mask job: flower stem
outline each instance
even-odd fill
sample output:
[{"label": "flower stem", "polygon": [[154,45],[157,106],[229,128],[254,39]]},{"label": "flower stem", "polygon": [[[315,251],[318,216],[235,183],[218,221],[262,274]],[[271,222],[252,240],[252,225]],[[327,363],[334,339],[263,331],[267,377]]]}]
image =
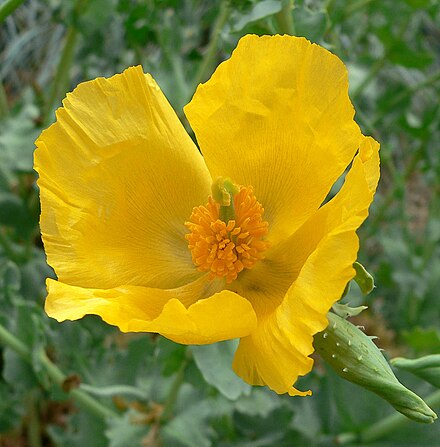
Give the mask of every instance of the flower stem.
[{"label": "flower stem", "polygon": [[280,12],[276,14],[275,18],[277,22],[279,31],[284,34],[295,35],[295,28],[293,20],[292,11],[294,7],[294,0],[283,0],[282,4],[282,8]]},{"label": "flower stem", "polygon": [[44,124],[46,125],[50,124],[51,120],[52,109],[60,97],[64,96],[69,87],[69,71],[73,61],[78,35],[78,26],[77,28],[78,17],[85,8],[88,0],[77,0],[73,13],[73,19],[67,30],[65,42],[53,81],[49,95],[49,98],[46,104],[43,119]]},{"label": "flower stem", "polygon": [[19,7],[24,1],[25,0],[5,0],[0,6],[0,24],[11,14],[15,11],[15,9]]},{"label": "flower stem", "polygon": [[7,96],[2,82],[0,82],[0,118],[6,117],[8,114],[9,110]]},{"label": "flower stem", "polygon": [[215,22],[210,38],[209,44],[202,61],[196,74],[193,83],[193,87],[192,91],[194,91],[201,82],[205,81],[212,71],[212,67],[218,48],[218,43],[221,32],[229,16],[230,8],[229,0],[223,0],[220,5],[219,14]]},{"label": "flower stem", "polygon": [[69,81],[69,71],[73,58],[78,32],[76,28],[72,25],[70,25],[67,31],[65,43],[52,84],[48,100],[45,107],[44,120],[43,120],[46,126],[50,123],[52,110],[56,102],[67,90],[67,84]]},{"label": "flower stem", "polygon": [[[399,413],[395,413],[375,423],[358,433],[344,433],[337,436],[336,441],[336,445],[345,445],[353,443],[355,444],[372,442],[382,438],[406,425],[411,420]],[[437,390],[424,399],[429,406],[432,407],[440,406],[440,390]]]},{"label": "flower stem", "polygon": [[185,370],[189,363],[190,358],[187,352],[182,362],[174,380],[172,384],[160,418],[160,421],[163,422],[167,421],[170,417],[172,413],[174,405],[177,399],[180,388],[183,383],[184,379],[184,374]]},{"label": "flower stem", "polygon": [[30,447],[43,447],[41,437],[41,431],[39,415],[38,408],[38,396],[37,394],[38,390],[32,390],[27,397],[27,417],[28,421],[27,426],[27,436],[28,442]]},{"label": "flower stem", "polygon": [[[112,418],[118,415],[115,412],[102,404],[80,389],[74,389],[67,393],[81,406],[87,411],[102,419]],[[0,342],[14,351],[27,362],[32,363],[32,355],[30,349],[20,340],[8,331],[5,327],[0,324]],[[38,359],[47,374],[58,386],[62,387],[63,384],[67,376],[48,358],[44,350],[42,350],[38,355]]]}]

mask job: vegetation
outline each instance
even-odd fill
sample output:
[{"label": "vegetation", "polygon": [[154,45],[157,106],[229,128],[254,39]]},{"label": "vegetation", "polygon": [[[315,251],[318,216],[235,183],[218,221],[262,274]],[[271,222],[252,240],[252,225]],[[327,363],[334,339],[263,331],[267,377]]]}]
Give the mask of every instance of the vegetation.
[{"label": "vegetation", "polygon": [[[55,276],[46,263],[38,228],[39,202],[33,167],[34,140],[54,119],[54,112],[67,92],[82,81],[123,71],[127,66],[139,64],[153,75],[187,127],[182,110],[199,83],[207,80],[219,62],[228,57],[241,36],[249,33],[264,34],[286,33],[303,36],[332,50],[349,68],[351,96],[362,132],[381,142],[382,178],[370,216],[359,232],[361,240],[360,261],[375,275],[376,289],[365,298],[354,285],[344,300],[354,305],[366,304],[369,308],[351,320],[376,337],[387,358],[400,357],[415,358],[440,353],[440,307],[438,297],[440,286],[440,107],[438,99],[440,84],[440,3],[435,0],[352,0],[288,0],[72,0],[7,0],[0,3],[0,447],[154,446],[225,447],[322,446],[340,444],[387,446],[436,446],[440,437],[440,424],[422,425],[407,420],[377,396],[340,378],[317,356],[314,371],[300,381],[300,388],[314,390],[311,398],[279,396],[265,388],[249,387],[232,373],[230,365],[235,345],[230,341],[214,345],[185,347],[151,334],[123,334],[94,317],[60,324],[44,315],[45,278]],[[394,371],[403,382],[439,411],[439,371],[425,381],[414,376],[401,360]]]}]

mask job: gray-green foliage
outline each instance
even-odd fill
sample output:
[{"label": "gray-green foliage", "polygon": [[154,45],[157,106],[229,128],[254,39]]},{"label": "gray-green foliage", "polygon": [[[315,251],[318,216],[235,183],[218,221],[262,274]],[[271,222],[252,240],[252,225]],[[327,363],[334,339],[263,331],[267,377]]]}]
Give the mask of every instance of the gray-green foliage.
[{"label": "gray-green foliage", "polygon": [[[218,63],[228,56],[242,35],[283,32],[278,16],[286,2],[279,0],[228,1],[226,18],[220,25],[215,56],[200,73],[220,10],[221,0],[80,0],[72,3],[59,0],[28,0],[0,25],[0,323],[26,344],[34,354],[28,363],[0,343],[0,440],[17,445],[26,438],[32,447],[42,442],[49,447],[158,445],[159,438],[165,446],[220,447],[319,446],[330,445],[338,433],[359,432],[390,414],[390,408],[377,397],[340,379],[317,358],[315,370],[299,382],[298,387],[314,391],[312,398],[287,398],[258,387],[251,389],[231,374],[232,343],[188,349],[151,334],[123,335],[94,316],[78,322],[58,324],[44,314],[45,277],[54,275],[46,263],[38,233],[38,193],[32,168],[33,141],[43,127],[54,119],[53,111],[63,99],[55,93],[71,90],[78,82],[100,76],[109,76],[137,63],[152,73],[183,120],[182,108],[194,92],[194,79],[206,80]],[[412,358],[440,353],[438,290],[440,286],[440,151],[440,110],[437,91],[440,87],[439,2],[432,0],[381,1],[297,0],[292,14],[295,33],[322,44],[341,57],[348,67],[357,120],[363,131],[381,141],[382,181],[369,219],[359,233],[362,241],[360,259],[375,276],[377,288],[366,298],[354,286],[344,300],[357,305],[368,304],[369,309],[357,317],[369,334],[382,336],[378,343],[386,352]],[[82,390],[119,414],[115,419],[103,420],[84,411],[47,377],[38,354],[42,350],[66,374],[79,376]],[[381,437],[381,446],[435,445],[440,436],[439,423],[428,426],[407,426]],[[67,30],[75,30],[72,65],[60,68]],[[432,391],[431,386],[409,375],[404,380],[422,396]],[[178,378],[182,383],[174,403],[170,401],[170,391]],[[167,418],[160,420],[161,410],[171,403]]]}]

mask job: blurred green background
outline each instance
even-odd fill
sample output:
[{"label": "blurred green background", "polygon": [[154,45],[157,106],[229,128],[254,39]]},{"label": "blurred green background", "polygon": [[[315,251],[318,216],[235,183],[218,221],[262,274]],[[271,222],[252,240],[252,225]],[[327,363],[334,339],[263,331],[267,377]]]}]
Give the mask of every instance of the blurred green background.
[{"label": "blurred green background", "polygon": [[[356,318],[369,335],[377,335],[387,358],[402,355],[410,358],[440,353],[440,200],[440,101],[440,3],[436,0],[312,0],[284,1],[132,0],[24,1],[0,1],[0,322],[5,329],[0,334],[0,447],[82,446],[139,447],[159,446],[220,447],[327,446],[345,442],[342,433],[369,433],[370,446],[440,446],[440,423],[424,426],[410,421],[393,430],[380,431],[378,423],[395,411],[379,398],[337,377],[318,357],[314,371],[300,381],[300,388],[310,387],[314,393],[309,399],[278,396],[266,389],[249,387],[232,374],[230,366],[235,342],[187,348],[150,334],[124,335],[91,315],[79,322],[58,324],[44,315],[45,278],[54,274],[46,264],[38,229],[39,204],[32,158],[35,137],[54,120],[54,109],[60,106],[63,96],[81,81],[120,72],[130,65],[140,64],[153,75],[183,121],[182,107],[189,101],[198,83],[209,78],[218,63],[228,57],[240,37],[248,33],[264,34],[287,33],[303,36],[332,50],[349,68],[351,96],[362,131],[381,142],[382,178],[369,218],[360,231],[361,241],[360,261],[375,275],[377,289],[364,299],[354,286],[347,299],[354,304],[366,303],[370,308]],[[397,370],[400,379],[423,397],[433,392],[433,386]]]}]

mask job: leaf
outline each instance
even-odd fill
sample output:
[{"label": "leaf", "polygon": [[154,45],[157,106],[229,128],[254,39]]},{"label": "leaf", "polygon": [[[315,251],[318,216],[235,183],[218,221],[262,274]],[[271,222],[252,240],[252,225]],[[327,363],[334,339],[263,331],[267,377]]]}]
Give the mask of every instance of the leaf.
[{"label": "leaf", "polygon": [[9,170],[14,172],[19,171],[32,172],[33,168],[33,160],[34,142],[41,130],[37,129],[34,121],[38,115],[38,111],[32,104],[28,104],[22,107],[17,115],[11,117],[4,122],[0,129],[0,165]]},{"label": "leaf", "polygon": [[415,350],[420,353],[440,354],[440,334],[438,328],[423,328],[417,327],[409,331],[405,331],[402,336],[405,342]]},{"label": "leaf", "polygon": [[293,17],[295,28],[295,35],[305,37],[313,42],[318,42],[322,40],[327,26],[327,16],[325,11],[313,11],[305,7],[295,7],[293,11]]},{"label": "leaf", "polygon": [[398,41],[393,43],[388,56],[390,61],[396,64],[411,68],[425,68],[431,64],[434,60],[433,56],[429,53],[421,51],[415,51],[410,48],[402,41]]},{"label": "leaf", "polygon": [[230,340],[209,345],[195,346],[191,346],[191,350],[193,354],[195,362],[206,382],[214,387],[230,400],[235,400],[242,395],[249,395],[251,387],[236,376],[231,367],[234,354],[239,340]]},{"label": "leaf", "polygon": [[133,410],[129,410],[122,416],[118,418],[113,418],[108,421],[108,426],[105,432],[105,434],[109,441],[109,447],[141,446],[142,438],[146,436],[148,432],[148,427],[144,424],[138,423],[135,419],[140,417],[139,413]]},{"label": "leaf", "polygon": [[7,348],[3,353],[3,371],[2,376],[7,383],[14,388],[23,392],[31,388],[38,386],[38,380],[30,364],[21,358],[13,351]]},{"label": "leaf", "polygon": [[0,225],[12,226],[18,229],[24,226],[29,228],[30,221],[29,216],[20,198],[13,194],[8,192],[0,192]]},{"label": "leaf", "polygon": [[178,404],[179,411],[167,425],[163,428],[163,435],[166,441],[165,446],[175,446],[177,440],[177,445],[183,445],[189,447],[211,447],[212,444],[210,439],[214,434],[212,429],[207,422],[207,419],[211,417],[213,409],[207,399],[202,400],[194,388],[190,384],[185,384],[181,387]]},{"label": "leaf", "polygon": [[232,28],[232,32],[236,32],[240,31],[248,25],[273,15],[277,13],[282,10],[282,5],[280,0],[266,0],[256,3],[255,5],[250,11],[245,14],[240,14],[237,18]]},{"label": "leaf", "polygon": [[63,422],[59,425],[47,425],[45,429],[56,446],[65,447],[91,446],[94,447],[109,447],[108,441],[104,435],[105,426],[103,421],[84,411],[75,411],[70,417],[61,419]]},{"label": "leaf", "polygon": [[169,377],[179,369],[185,356],[185,348],[184,346],[171,341],[163,337],[158,338],[156,354],[158,363],[161,365],[163,373],[165,377]]},{"label": "leaf", "polygon": [[242,397],[236,401],[235,406],[236,410],[242,413],[252,416],[260,416],[264,418],[281,405],[282,401],[270,390],[262,388],[252,388],[251,393]]},{"label": "leaf", "polygon": [[430,0],[404,0],[408,5],[414,8],[424,8],[428,7],[431,2]]},{"label": "leaf", "polygon": [[353,266],[356,272],[356,276],[353,278],[358,285],[364,295],[371,293],[375,286],[374,284],[374,280],[371,274],[367,271],[363,265],[358,262],[354,262]]},{"label": "leaf", "polygon": [[16,264],[9,260],[0,260],[0,300],[4,300],[11,301],[18,293],[20,289],[21,279],[21,274],[19,269]]}]

